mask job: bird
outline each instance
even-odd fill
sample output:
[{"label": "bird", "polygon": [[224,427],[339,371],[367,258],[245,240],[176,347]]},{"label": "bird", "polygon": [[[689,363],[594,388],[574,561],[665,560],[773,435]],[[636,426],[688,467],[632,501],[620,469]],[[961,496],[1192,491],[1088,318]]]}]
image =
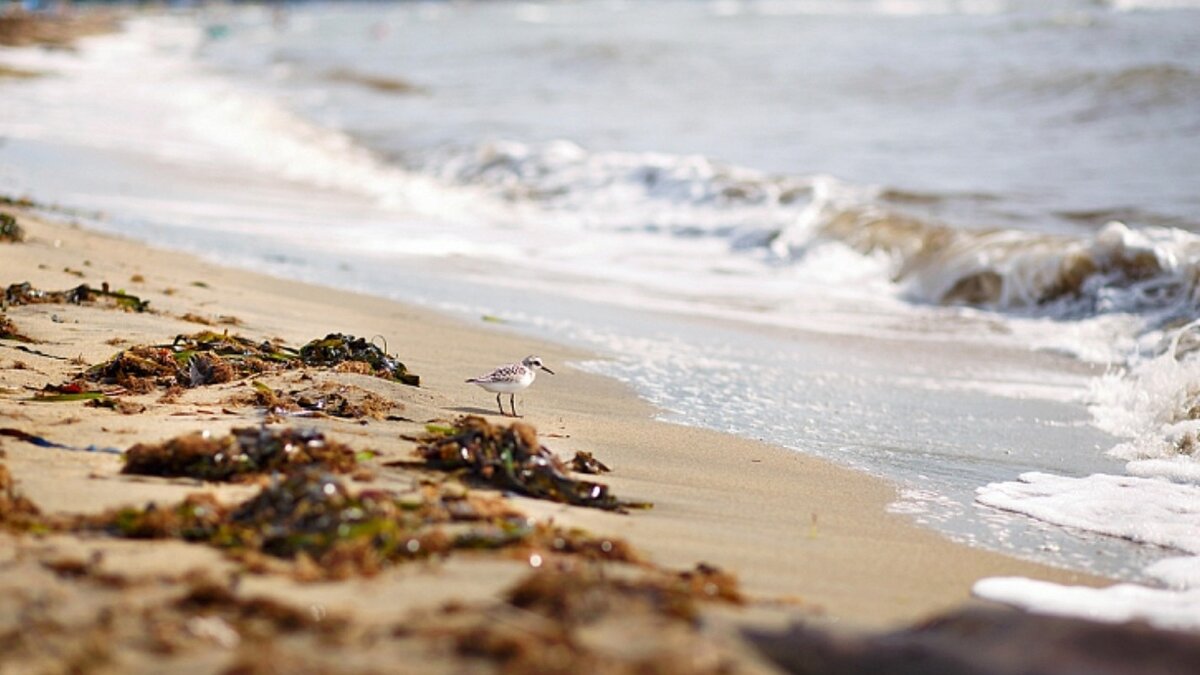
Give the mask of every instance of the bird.
[{"label": "bird", "polygon": [[488,392],[495,392],[501,416],[506,416],[501,400],[501,393],[510,393],[510,405],[513,417],[519,417],[515,409],[515,392],[523,390],[533,383],[538,369],[542,370],[552,375],[555,373],[545,366],[540,357],[531,355],[525,358],[521,362],[500,366],[489,373],[478,377],[466,379],[466,383],[476,384]]}]

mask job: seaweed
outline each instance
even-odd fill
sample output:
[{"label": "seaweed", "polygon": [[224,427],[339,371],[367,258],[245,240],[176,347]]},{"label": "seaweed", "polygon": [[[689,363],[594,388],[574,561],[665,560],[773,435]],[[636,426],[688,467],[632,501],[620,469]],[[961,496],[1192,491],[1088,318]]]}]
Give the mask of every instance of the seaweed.
[{"label": "seaweed", "polygon": [[273,389],[259,381],[252,381],[253,392],[230,398],[230,403],[257,405],[266,408],[270,414],[307,414],[311,416],[327,416],[362,420],[368,418],[379,420],[387,419],[389,411],[402,406],[381,396],[357,387],[327,383],[320,386],[288,391]]},{"label": "seaweed", "polygon": [[183,477],[222,482],[243,482],[272,471],[293,472],[314,467],[341,474],[353,473],[358,467],[357,452],[344,444],[326,439],[323,434],[314,430],[275,430],[249,427],[233,429],[230,435],[217,438],[203,432],[176,437],[160,444],[136,444],[125,453],[124,474]]},{"label": "seaweed", "polygon": [[446,471],[468,470],[470,476],[486,484],[532,497],[611,511],[624,512],[630,508],[648,508],[650,504],[622,501],[610,494],[607,485],[569,477],[566,465],[550,451],[539,443],[536,430],[531,425],[516,422],[507,428],[492,424],[477,416],[467,416],[458,420],[447,433],[429,433],[416,451],[429,468]]},{"label": "seaweed", "polygon": [[119,352],[108,361],[93,366],[84,372],[82,379],[86,381],[116,384],[134,393],[147,393],[157,387],[168,386],[181,378],[181,371],[172,351],[168,348],[147,346],[135,346]]},{"label": "seaweed", "polygon": [[[50,386],[42,390],[32,397],[26,400],[34,402],[49,403],[87,401],[91,404],[106,405],[111,401],[103,391],[95,390],[59,391],[54,387]],[[69,385],[63,389],[72,387]]]},{"label": "seaweed", "polygon": [[362,361],[370,366],[369,374],[394,380],[410,386],[419,386],[420,379],[417,375],[409,373],[405,365],[382,349],[364,339],[340,333],[331,333],[324,338],[311,341],[299,349],[300,360],[307,365],[324,366],[335,366]]},{"label": "seaweed", "polygon": [[5,291],[4,302],[8,305],[47,304],[77,304],[94,303],[103,299],[109,301],[118,308],[142,313],[147,310],[149,302],[121,291],[111,291],[106,281],[99,290],[85,284],[62,291],[46,291],[35,288],[28,282],[10,284]]},{"label": "seaweed", "polygon": [[594,475],[611,472],[609,467],[595,458],[590,452],[582,451],[577,451],[570,463],[570,467],[574,472]]},{"label": "seaweed", "polygon": [[538,556],[569,555],[619,562],[637,560],[629,546],[620,540],[591,538],[582,532],[531,524],[525,516],[500,501],[429,487],[414,496],[398,497],[386,491],[366,490],[353,494],[339,478],[314,466],[272,479],[257,495],[234,507],[223,506],[210,495],[192,495],[174,507],[127,508],[77,519],[70,529],[102,532],[125,538],[152,539],[172,538],[205,543],[225,550],[254,570],[271,570],[270,559],[292,560],[292,572],[301,580],[341,579],[354,575],[372,575],[395,563],[445,555],[457,550],[519,549],[539,551]]},{"label": "seaweed", "polygon": [[24,241],[25,237],[25,233],[12,215],[5,213],[0,213],[0,242],[13,243],[19,243]]},{"label": "seaweed", "polygon": [[190,335],[179,335],[169,344],[136,346],[125,349],[104,362],[91,367],[83,375],[84,380],[116,384],[136,393],[146,393],[156,388],[168,388],[177,384],[188,387],[229,382],[265,373],[308,366],[333,367],[340,372],[358,372],[386,378],[414,386],[419,383],[419,376],[408,373],[402,363],[361,339],[333,334],[322,340],[314,340],[298,350],[286,346],[277,340],[256,341],[226,332],[203,331]]},{"label": "seaweed", "polygon": [[88,381],[117,384],[135,393],[147,393],[157,388],[169,388],[177,384],[190,387],[227,382],[274,369],[278,363],[286,363],[294,356],[272,342],[257,343],[244,338],[206,331],[189,336],[178,335],[172,343],[163,345],[137,345],[118,352],[107,361],[93,366],[84,372],[82,379]]}]

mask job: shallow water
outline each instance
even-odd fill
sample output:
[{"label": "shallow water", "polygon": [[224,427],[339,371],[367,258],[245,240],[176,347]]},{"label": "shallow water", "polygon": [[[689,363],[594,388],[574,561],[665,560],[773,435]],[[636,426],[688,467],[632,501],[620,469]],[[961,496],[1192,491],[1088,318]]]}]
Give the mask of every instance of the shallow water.
[{"label": "shallow water", "polygon": [[[1195,483],[1199,465],[1185,450],[1200,426],[1189,414],[1200,391],[1192,333],[1179,328],[1200,314],[1200,176],[1200,12],[1181,3],[1159,10],[1147,3],[899,2],[587,2],[570,3],[419,3],[297,7],[283,16],[255,8],[139,18],[124,36],[90,39],[79,54],[9,51],[4,61],[57,72],[57,77],[12,84],[0,117],[0,189],[81,209],[92,225],[272,273],[384,294],[471,317],[498,315],[513,329],[594,348],[610,358],[582,366],[627,380],[675,421],[726,430],[830,458],[894,480],[902,493],[894,509],[968,542],[1072,567],[1143,581],[1147,564],[1178,553],[1120,532],[1086,533],[1068,511],[1008,483],[1029,470],[1070,477],[1131,473]],[[1040,521],[979,505],[976,490],[1013,496],[1003,507]],[[1163,490],[1145,489],[1132,499],[1160,500]],[[1127,498],[1089,489],[1104,504]]]}]

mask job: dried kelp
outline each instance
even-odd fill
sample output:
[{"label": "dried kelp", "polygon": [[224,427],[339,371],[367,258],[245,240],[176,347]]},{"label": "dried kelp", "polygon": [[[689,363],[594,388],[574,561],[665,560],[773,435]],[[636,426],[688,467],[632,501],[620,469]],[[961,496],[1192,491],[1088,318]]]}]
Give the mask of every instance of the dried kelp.
[{"label": "dried kelp", "polygon": [[[335,367],[339,370],[375,375],[415,386],[419,381],[418,376],[406,372],[404,365],[378,348],[360,339],[337,335],[314,341],[298,350],[286,346],[275,340],[257,341],[224,332],[203,331],[192,335],[179,335],[170,344],[134,346],[120,352],[107,361],[89,368],[82,377],[89,381],[117,384],[135,393],[146,393],[156,388],[168,388],[177,384],[192,387],[235,381],[259,374],[308,366]],[[354,416],[351,403],[346,403],[348,416]],[[333,402],[335,409],[342,404]]]},{"label": "dried kelp", "polygon": [[233,429],[229,436],[215,437],[203,432],[176,437],[160,444],[136,444],[126,452],[122,473],[128,474],[195,478],[208,481],[235,482],[250,480],[265,473],[274,471],[289,472],[315,467],[332,472],[346,474],[358,469],[357,453],[347,445],[327,439],[316,430],[278,430],[251,427]]},{"label": "dried kelp", "polygon": [[220,357],[232,363],[240,376],[271,370],[275,368],[294,364],[298,357],[298,353],[276,341],[257,341],[224,332],[203,331],[189,336],[180,335],[168,346],[175,355],[177,362],[185,363],[197,355],[203,354]]},{"label": "dried kelp", "polygon": [[83,373],[82,380],[87,381],[118,385],[134,393],[146,393],[160,387],[169,387],[183,377],[181,369],[170,348],[146,346],[135,346],[118,353],[106,362],[93,366]]},{"label": "dried kelp", "polygon": [[25,233],[12,215],[5,213],[0,213],[0,242],[11,243],[18,243],[24,241],[25,237]]},{"label": "dried kelp", "polygon": [[584,451],[577,451],[575,455],[570,462],[570,467],[574,472],[594,475],[611,472],[609,467],[595,458],[592,453]]},{"label": "dried kelp", "polygon": [[321,339],[311,341],[302,347],[299,352],[301,361],[307,365],[326,366],[336,366],[342,364],[360,362],[367,364],[370,368],[370,374],[395,380],[410,386],[419,386],[419,376],[409,373],[405,365],[380,348],[364,339],[334,332]]},{"label": "dried kelp", "polygon": [[583,533],[530,524],[526,517],[501,502],[430,488],[415,496],[397,497],[388,492],[368,490],[354,494],[332,474],[313,468],[274,479],[254,497],[235,507],[225,507],[209,495],[193,495],[173,508],[127,508],[95,516],[80,517],[73,528],[132,538],[174,538],[221,547],[255,569],[272,569],[269,559],[292,560],[291,571],[302,580],[338,579],[356,575],[372,575],[393,564],[433,556],[444,556],[456,550],[516,548],[537,551],[539,556],[578,555],[610,561],[627,561],[635,558],[626,543],[611,539],[588,539]]},{"label": "dried kelp", "polygon": [[119,308],[143,313],[148,308],[149,302],[124,292],[111,290],[106,282],[98,290],[86,284],[62,291],[46,291],[35,288],[28,282],[11,284],[5,291],[4,302],[8,305],[46,304],[82,304],[93,303],[104,300]]},{"label": "dried kelp", "polygon": [[532,497],[583,506],[621,512],[629,508],[645,508],[650,504],[622,501],[610,494],[606,485],[571,477],[565,464],[538,441],[536,430],[530,425],[517,422],[506,428],[492,424],[477,415],[460,418],[445,435],[429,434],[416,452],[430,468],[449,471],[468,470],[471,476],[488,484]]},{"label": "dried kelp", "polygon": [[253,391],[247,394],[237,395],[230,399],[230,403],[241,405],[246,404],[261,406],[270,413],[279,415],[300,414],[311,416],[329,416],[352,419],[386,419],[391,411],[402,405],[361,388],[331,383],[325,383],[319,386],[290,390],[274,389],[256,380],[252,385]]},{"label": "dried kelp", "polygon": [[91,367],[81,376],[87,381],[117,384],[135,393],[147,393],[157,388],[169,388],[178,384],[190,387],[226,382],[275,369],[295,358],[294,352],[288,353],[283,347],[271,342],[256,343],[244,338],[206,331],[189,336],[178,336],[172,343],[163,345],[137,345],[119,352],[107,361]]}]

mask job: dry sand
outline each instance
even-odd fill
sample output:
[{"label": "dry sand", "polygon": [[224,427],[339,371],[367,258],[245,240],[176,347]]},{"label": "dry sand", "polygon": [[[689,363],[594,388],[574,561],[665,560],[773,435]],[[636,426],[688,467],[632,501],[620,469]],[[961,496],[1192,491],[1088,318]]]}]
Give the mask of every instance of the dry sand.
[{"label": "dry sand", "polygon": [[[73,361],[59,360],[16,349],[19,343],[0,340],[0,424],[65,443],[123,448],[199,430],[217,432],[261,422],[261,410],[229,404],[230,396],[248,391],[245,381],[188,389],[176,403],[159,403],[159,393],[126,397],[147,407],[140,415],[87,407],[82,403],[27,402],[32,389],[59,383],[130,344],[159,344],[206,327],[178,318],[190,313],[247,337],[299,344],[331,332],[386,336],[388,349],[423,378],[419,389],[348,373],[337,377],[398,402],[404,421],[288,420],[284,424],[315,425],[336,439],[381,453],[379,461],[410,458],[414,445],[400,436],[420,434],[426,421],[477,413],[499,423],[492,396],[462,381],[497,364],[537,352],[557,371],[518,396],[518,407],[552,450],[565,457],[586,449],[614,469],[602,478],[622,498],[654,502],[653,509],[623,515],[515,497],[510,500],[532,516],[627,540],[657,565],[686,570],[701,561],[735,573],[752,602],[741,608],[706,603],[700,624],[685,629],[614,627],[586,638],[603,650],[662,650],[673,644],[669,632],[683,630],[681,648],[696,660],[710,657],[686,645],[702,644],[742,670],[769,670],[736,635],[747,624],[775,626],[794,618],[855,628],[891,628],[969,602],[972,582],[987,575],[1019,575],[1072,584],[1101,583],[1096,579],[958,545],[885,510],[895,491],[881,481],[787,450],[722,434],[655,421],[655,411],[624,385],[571,368],[571,361],[595,356],[529,339],[495,324],[469,324],[395,302],[257,275],[18,213],[29,240],[0,246],[0,285],[28,281],[45,290],[106,282],[150,301],[153,314],[68,304],[10,307],[5,314],[38,343],[30,348]],[[15,667],[0,656],[0,673],[35,664],[45,668],[74,659],[119,670],[219,670],[254,656],[307,668],[461,672],[492,667],[436,641],[394,638],[396,627],[446,604],[486,606],[531,569],[527,563],[500,556],[457,554],[444,561],[403,564],[372,578],[304,584],[281,575],[251,575],[210,547],[172,542],[118,541],[101,537],[0,535],[0,647],[19,645],[29,659]],[[196,491],[212,491],[228,503],[252,495],[255,486],[210,486],[191,480],[123,477],[120,457],[43,448],[0,437],[5,463],[22,492],[48,513],[92,513],[121,505],[171,504]],[[236,577],[239,598],[267,596],[312,613],[346,618],[371,639],[341,639],[339,648],[312,636],[262,641],[234,640],[217,627],[187,624],[187,616],[146,608],[192,583],[200,573],[223,584]],[[175,621],[204,649],[159,644],[138,632]],[[376,465],[375,480],[356,487],[404,487],[414,481],[411,471]],[[90,564],[83,576],[56,573],[48,561]],[[50,625],[73,627],[71,636],[36,636]],[[115,588],[96,580],[121,578]]]}]

